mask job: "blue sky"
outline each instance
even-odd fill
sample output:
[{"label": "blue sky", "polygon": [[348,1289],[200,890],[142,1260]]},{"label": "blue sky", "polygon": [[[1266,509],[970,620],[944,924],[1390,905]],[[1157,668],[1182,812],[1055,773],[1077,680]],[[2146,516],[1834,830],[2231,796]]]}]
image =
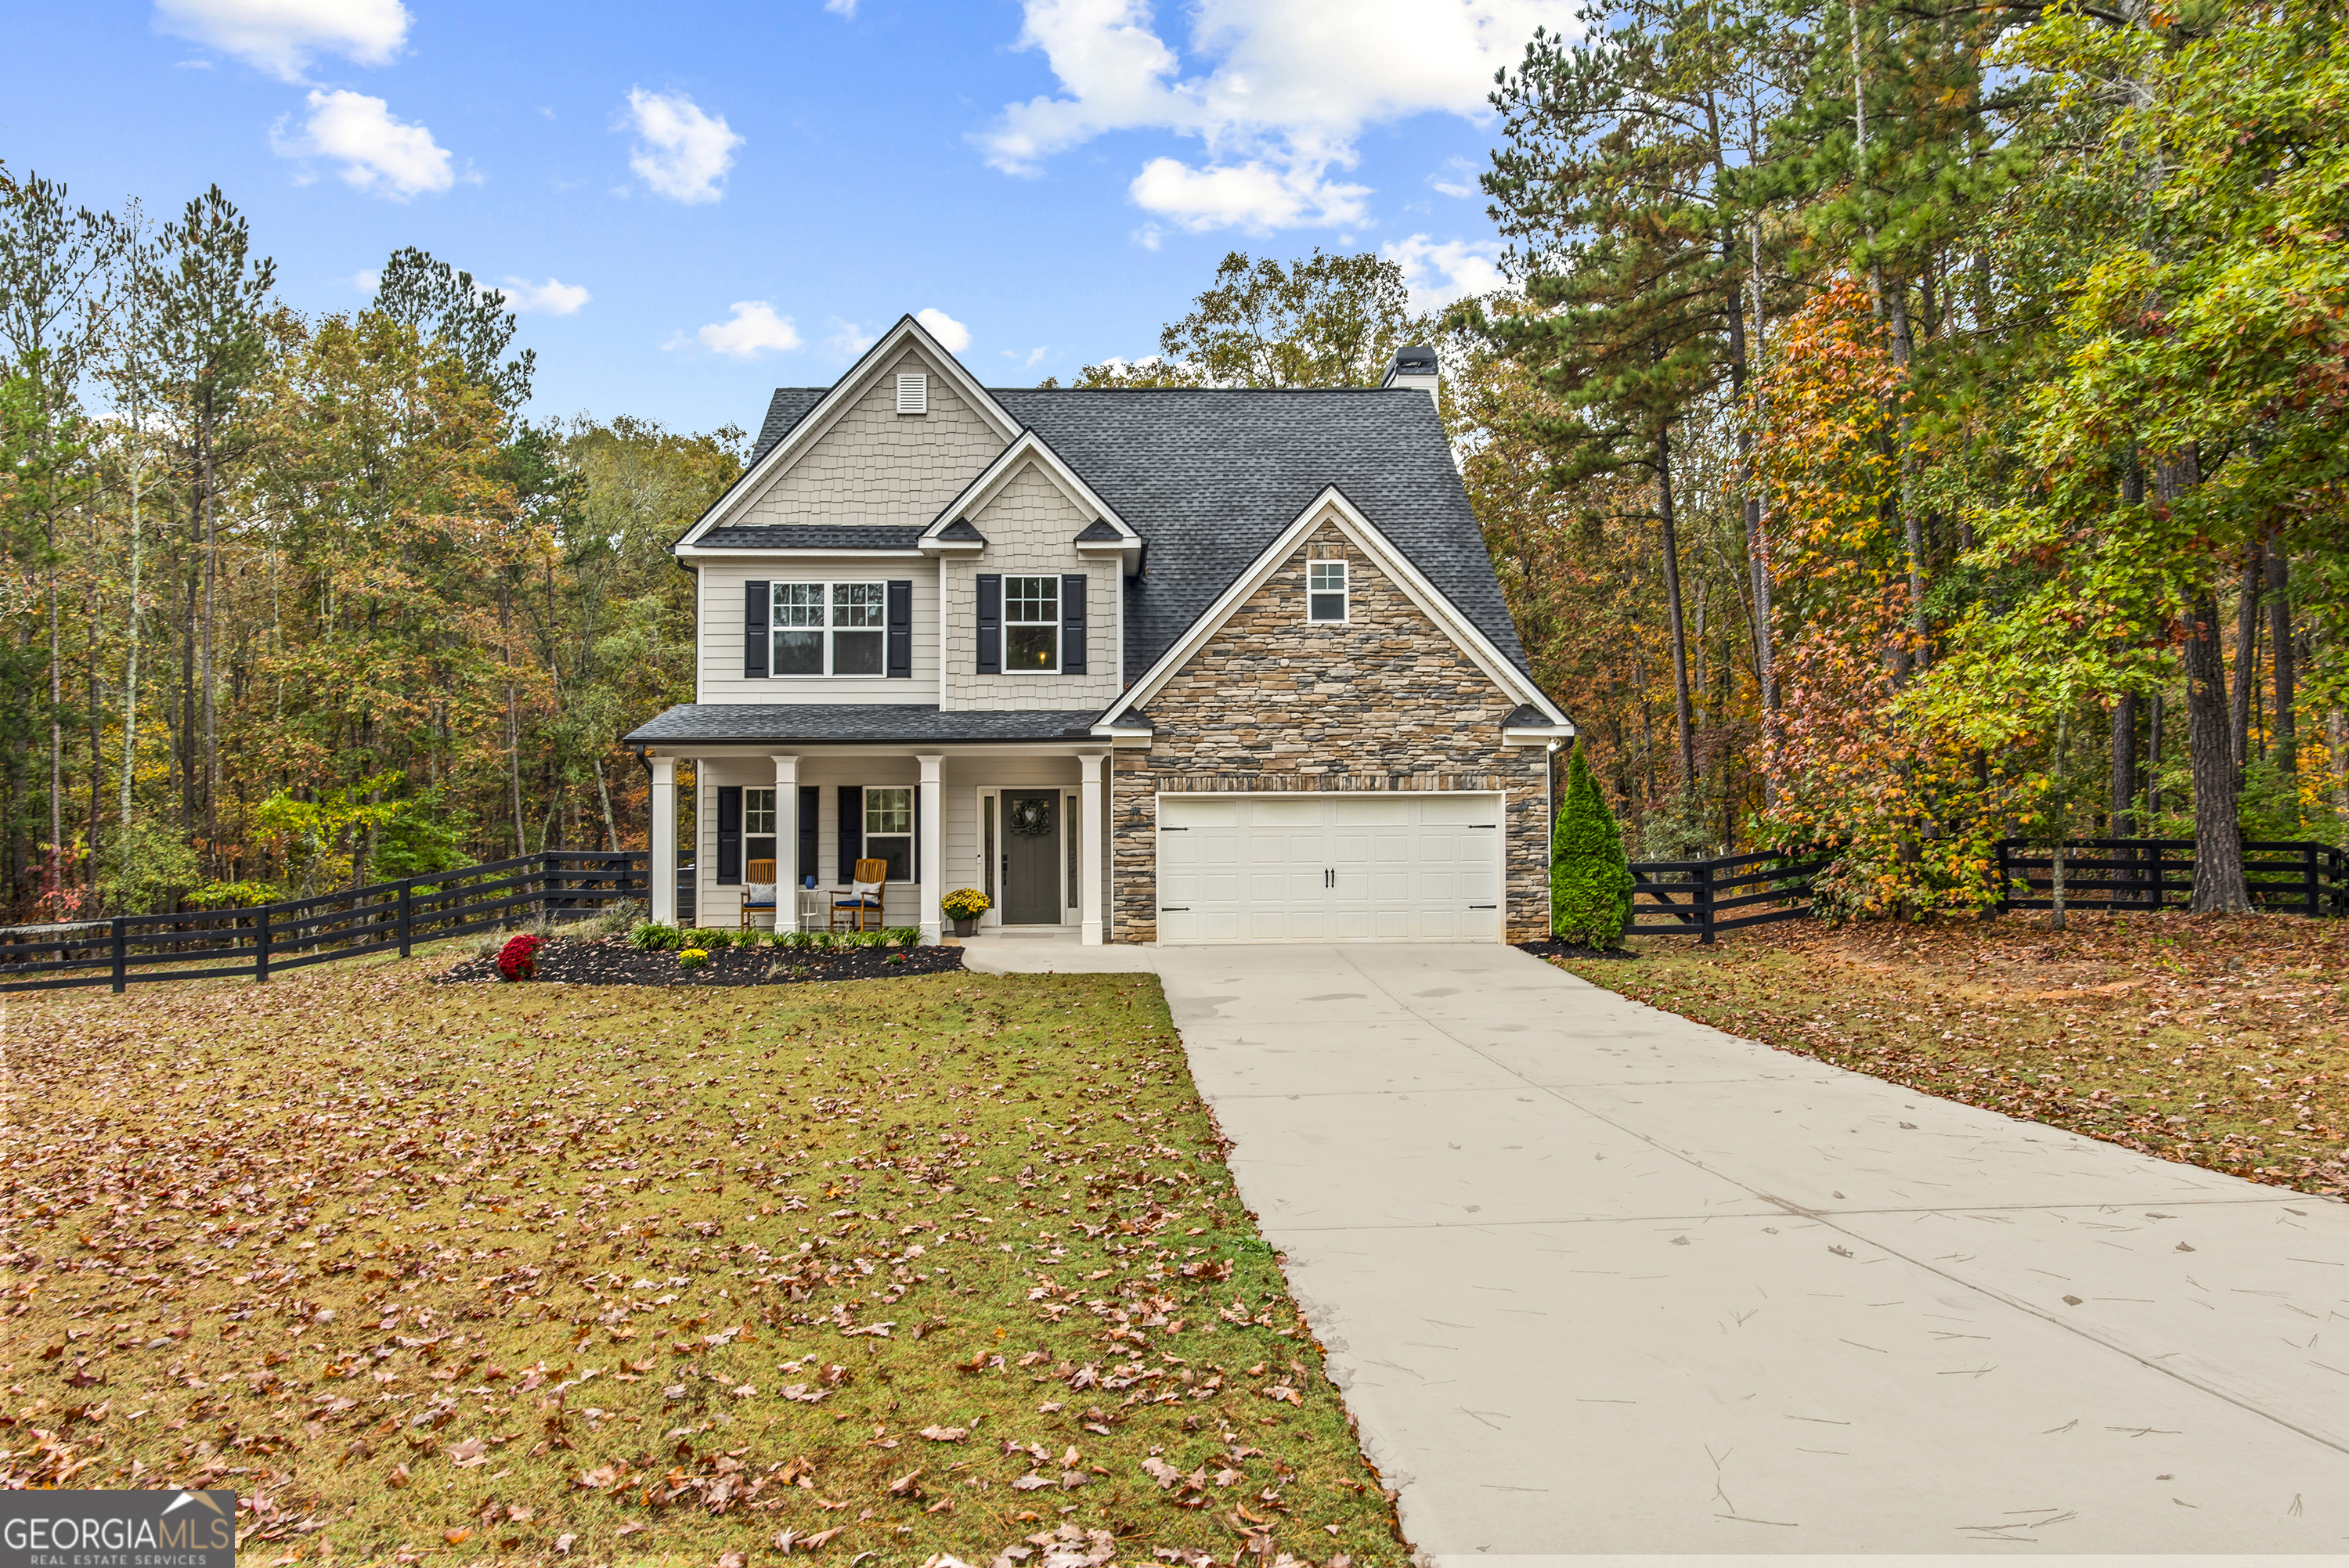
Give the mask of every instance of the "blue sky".
[{"label": "blue sky", "polygon": [[1495,244],[1475,184],[1495,132],[1483,94],[1538,24],[1567,24],[1573,5],[1555,0],[771,0],[763,5],[449,4],[440,0],[156,0],[22,8],[11,26],[20,69],[0,110],[0,155],[13,170],[62,179],[92,207],[138,196],[160,217],[215,181],[246,211],[292,304],[316,314],[362,304],[365,276],[395,247],[413,243],[510,290],[540,364],[534,414],[636,414],[686,429],[755,423],[772,386],[829,383],[873,335],[905,311],[929,311],[943,338],[987,381],[1020,386],[1107,357],[1144,356],[1230,248],[1289,257],[1319,246],[1395,254],[1430,303],[1492,284]]}]

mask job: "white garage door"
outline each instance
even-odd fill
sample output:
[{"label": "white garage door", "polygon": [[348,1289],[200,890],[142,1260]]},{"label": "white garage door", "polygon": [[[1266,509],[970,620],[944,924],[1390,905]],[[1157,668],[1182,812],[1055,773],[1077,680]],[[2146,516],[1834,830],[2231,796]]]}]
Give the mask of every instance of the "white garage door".
[{"label": "white garage door", "polygon": [[1397,793],[1368,796],[1288,795],[1160,796],[1157,861],[1158,930],[1161,942],[1495,940],[1502,931],[1502,797]]}]

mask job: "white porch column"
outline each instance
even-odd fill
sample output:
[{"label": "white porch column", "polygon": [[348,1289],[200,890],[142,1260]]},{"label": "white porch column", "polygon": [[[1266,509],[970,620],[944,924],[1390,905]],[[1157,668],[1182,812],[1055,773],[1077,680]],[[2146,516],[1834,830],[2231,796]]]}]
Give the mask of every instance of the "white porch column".
[{"label": "white porch column", "polygon": [[1102,898],[1103,831],[1106,819],[1102,799],[1104,757],[1101,754],[1081,754],[1081,775],[1080,852],[1081,927],[1080,940],[1081,944],[1099,945],[1104,942]]},{"label": "white porch column", "polygon": [[942,754],[916,754],[919,769],[918,855],[920,872],[918,883],[920,942],[934,945],[941,940],[942,931],[940,902],[943,896]]},{"label": "white porch column", "polygon": [[676,758],[657,756],[648,758],[652,772],[648,867],[650,920],[673,926],[677,921],[677,840]]},{"label": "white porch column", "polygon": [[777,885],[774,931],[797,930],[798,891],[801,883],[797,865],[799,840],[797,818],[798,795],[796,755],[774,755],[776,798],[776,836]]}]

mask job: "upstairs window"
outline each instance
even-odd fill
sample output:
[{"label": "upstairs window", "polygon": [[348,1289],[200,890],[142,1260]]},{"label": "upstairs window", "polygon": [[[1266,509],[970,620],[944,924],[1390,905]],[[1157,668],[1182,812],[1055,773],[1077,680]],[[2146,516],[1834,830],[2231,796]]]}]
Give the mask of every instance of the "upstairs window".
[{"label": "upstairs window", "polygon": [[776,676],[884,676],[886,672],[886,583],[776,583],[773,587],[771,671]]},{"label": "upstairs window", "polygon": [[1349,620],[1348,563],[1342,561],[1317,561],[1309,562],[1309,620],[1317,623],[1343,623]]},{"label": "upstairs window", "polygon": [[1004,577],[1005,672],[1053,672],[1061,669],[1060,604],[1061,578],[1050,575]]},{"label": "upstairs window", "polygon": [[926,374],[918,372],[898,374],[896,377],[896,412],[900,415],[922,416],[926,414]]}]

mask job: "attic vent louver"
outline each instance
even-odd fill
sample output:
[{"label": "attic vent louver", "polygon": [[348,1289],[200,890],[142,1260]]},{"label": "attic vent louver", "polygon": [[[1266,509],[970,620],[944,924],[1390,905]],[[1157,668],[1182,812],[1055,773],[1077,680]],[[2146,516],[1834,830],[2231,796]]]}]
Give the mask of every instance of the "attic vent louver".
[{"label": "attic vent louver", "polygon": [[900,373],[896,378],[896,412],[900,415],[926,415],[926,373]]}]

